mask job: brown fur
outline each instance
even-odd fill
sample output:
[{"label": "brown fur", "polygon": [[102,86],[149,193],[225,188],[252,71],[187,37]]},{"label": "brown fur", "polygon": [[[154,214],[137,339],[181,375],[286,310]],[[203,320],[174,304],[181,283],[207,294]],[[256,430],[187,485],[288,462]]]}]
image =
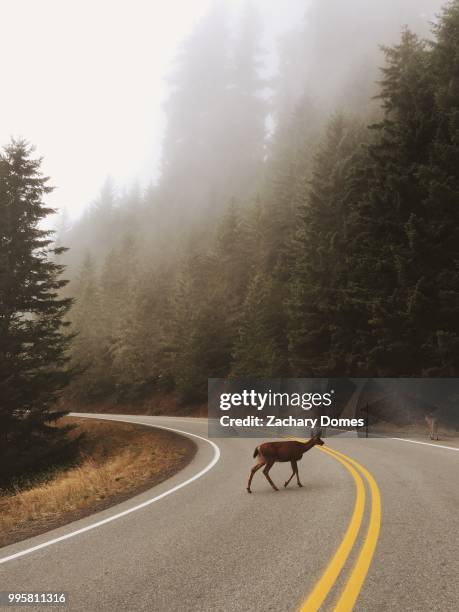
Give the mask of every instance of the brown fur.
[{"label": "brown fur", "polygon": [[426,414],[425,418],[429,431],[430,439],[432,440],[436,439],[437,441],[439,440],[438,431],[438,417],[437,417],[433,415],[435,414],[431,413],[427,415]]},{"label": "brown fur", "polygon": [[268,474],[275,462],[285,462],[290,461],[292,468],[292,474],[288,480],[283,484],[285,488],[296,473],[298,486],[302,487],[299,477],[297,462],[302,458],[303,454],[316,445],[323,445],[324,443],[319,436],[315,436],[306,442],[292,441],[271,442],[263,443],[256,448],[253,456],[258,457],[258,461],[252,469],[248,480],[247,491],[251,494],[251,483],[254,475],[261,467],[265,466],[263,472],[268,481],[275,491],[279,490],[278,489]]}]

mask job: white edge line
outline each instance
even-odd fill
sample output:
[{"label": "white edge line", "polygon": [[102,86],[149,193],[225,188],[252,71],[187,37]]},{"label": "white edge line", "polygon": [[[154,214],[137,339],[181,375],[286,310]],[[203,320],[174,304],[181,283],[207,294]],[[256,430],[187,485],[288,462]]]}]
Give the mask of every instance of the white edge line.
[{"label": "white edge line", "polygon": [[[55,544],[96,528],[141,509],[173,493],[198,479],[210,470],[218,461],[220,457],[220,448],[212,441],[196,434],[162,426],[144,423],[134,423],[135,424],[144,425],[170,431],[199,439],[205,441],[213,447],[214,453],[213,457],[209,464],[192,477],[164,492],[133,507],[77,530],[37,545],[0,559],[0,564],[10,561]],[[122,422],[132,423],[134,422],[120,419],[105,419],[108,420],[116,420]]]},{"label": "white edge line", "polygon": [[459,448],[452,447],[444,445],[428,443],[426,442],[418,441],[407,439],[400,438],[396,437],[392,437],[391,439],[396,440],[407,442],[415,444],[426,445],[436,448],[441,448],[459,452]]}]

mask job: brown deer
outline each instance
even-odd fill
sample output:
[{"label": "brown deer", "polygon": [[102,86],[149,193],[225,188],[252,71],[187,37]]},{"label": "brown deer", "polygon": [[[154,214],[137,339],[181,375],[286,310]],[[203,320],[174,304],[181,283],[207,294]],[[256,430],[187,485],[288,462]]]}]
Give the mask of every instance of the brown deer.
[{"label": "brown deer", "polygon": [[437,441],[439,440],[438,431],[438,417],[435,416],[434,413],[430,413],[424,417],[427,424],[429,431],[431,441],[432,440],[436,439]]},{"label": "brown deer", "polygon": [[253,456],[254,458],[258,456],[258,461],[252,469],[248,480],[247,491],[251,494],[251,484],[254,474],[264,465],[263,472],[266,478],[276,492],[278,489],[269,476],[269,472],[275,462],[285,462],[290,461],[292,468],[292,474],[288,480],[284,483],[284,487],[287,487],[292,478],[296,474],[298,486],[302,487],[299,477],[297,462],[302,458],[303,454],[316,445],[323,445],[324,443],[319,435],[314,435],[308,442],[291,441],[269,442],[259,445],[255,450]]}]

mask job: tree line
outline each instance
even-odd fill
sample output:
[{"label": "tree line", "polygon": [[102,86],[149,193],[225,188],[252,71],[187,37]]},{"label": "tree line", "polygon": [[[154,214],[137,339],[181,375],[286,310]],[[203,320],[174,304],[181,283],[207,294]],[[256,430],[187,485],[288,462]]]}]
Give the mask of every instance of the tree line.
[{"label": "tree line", "polygon": [[[89,399],[102,396],[135,397],[157,388],[177,391],[184,402],[204,400],[208,376],[456,376],[458,371],[459,332],[458,169],[459,86],[456,61],[458,45],[459,5],[454,1],[443,10],[430,43],[405,29],[398,44],[383,49],[385,58],[377,93],[378,109],[370,126],[354,115],[335,113],[327,122],[305,95],[292,113],[282,116],[259,173],[257,187],[244,198],[233,196],[214,208],[222,211],[214,223],[204,222],[190,231],[186,242],[164,261],[146,256],[149,250],[139,232],[126,233],[107,255],[102,266],[88,255],[73,286],[79,298],[71,316],[77,336],[72,352],[75,362],[90,364],[76,391]],[[248,152],[241,142],[231,155]],[[154,206],[165,196],[161,188]]]}]

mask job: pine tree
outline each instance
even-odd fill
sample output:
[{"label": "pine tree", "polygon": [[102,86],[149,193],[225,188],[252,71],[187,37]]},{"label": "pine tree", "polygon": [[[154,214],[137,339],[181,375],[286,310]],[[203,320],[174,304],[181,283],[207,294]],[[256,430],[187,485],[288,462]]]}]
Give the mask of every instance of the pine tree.
[{"label": "pine tree", "polygon": [[226,180],[224,157],[225,153],[224,132],[224,119],[227,102],[229,34],[227,22],[227,11],[222,0],[216,0],[207,14],[199,23],[183,45],[176,62],[176,69],[171,76],[172,90],[165,107],[168,123],[163,145],[162,172],[159,188],[159,211],[175,228],[184,229],[184,222],[201,221],[203,214],[210,215],[215,204],[221,202]]},{"label": "pine tree", "polygon": [[105,318],[99,279],[93,258],[87,253],[77,278],[73,285],[74,291],[78,298],[70,311],[69,316],[75,336],[71,346],[71,358],[75,368],[79,370],[80,374],[71,385],[70,392],[80,399],[92,400],[102,396],[110,391],[110,361],[108,351],[108,341],[105,324]]},{"label": "pine tree", "polygon": [[347,267],[346,252],[349,239],[349,216],[354,194],[350,182],[356,157],[364,137],[363,129],[338,115],[331,120],[325,137],[315,156],[312,177],[305,193],[305,201],[301,209],[301,222],[292,249],[294,255],[292,259],[288,306],[289,318],[289,356],[295,372],[299,375],[344,375],[350,349],[347,342],[346,334],[356,341],[352,310],[347,302]]},{"label": "pine tree", "polygon": [[127,322],[124,329],[126,333],[123,340],[125,354],[123,362],[124,371],[120,373],[120,381],[130,387],[132,397],[143,397],[152,389],[172,390],[174,385],[172,375],[173,362],[172,357],[172,342],[173,324],[171,315],[172,309],[172,299],[175,278],[164,270],[160,271],[154,269],[146,268],[139,271],[129,302],[127,312]]},{"label": "pine tree", "polygon": [[305,4],[306,19],[293,30],[287,33],[282,56],[282,69],[280,87],[281,92],[289,92],[295,103],[306,92],[313,97],[321,111],[322,119],[326,120],[331,113],[338,111],[355,114],[365,121],[370,121],[377,108],[370,98],[377,93],[376,83],[382,57],[377,51],[377,45],[383,43],[391,45],[398,41],[401,29],[407,24],[420,36],[429,34],[429,24],[445,0],[386,0],[382,2],[367,2],[363,0],[316,0]]},{"label": "pine tree", "polygon": [[226,375],[231,356],[231,341],[228,336],[224,310],[220,301],[217,288],[218,284],[214,256],[197,253],[190,256],[184,261],[174,297],[175,308],[172,337],[173,353],[173,375],[181,400],[191,402],[204,401],[207,393],[207,378],[212,377],[221,377]]},{"label": "pine tree", "polygon": [[59,298],[59,292],[67,283],[61,277],[63,266],[55,262],[54,257],[65,249],[53,247],[53,232],[42,229],[41,222],[54,211],[45,205],[43,199],[52,189],[40,170],[41,160],[32,158],[32,149],[25,141],[13,141],[0,154],[0,216],[2,220],[0,235],[0,391],[1,401],[0,412],[2,439],[0,463],[2,467],[0,478],[4,479],[31,469],[30,461],[37,467],[58,459],[65,449],[67,428],[55,428],[52,423],[57,421],[66,413],[56,410],[55,405],[60,393],[68,385],[71,374],[67,366],[67,351],[69,336],[66,332],[64,318],[71,303],[70,299]]},{"label": "pine tree", "polygon": [[81,219],[67,233],[67,237],[74,246],[66,258],[78,271],[82,264],[86,253],[91,252],[92,256],[98,261],[104,257],[113,247],[120,230],[126,231],[126,224],[119,219],[119,212],[114,181],[109,175],[104,182],[98,196],[85,211]]},{"label": "pine tree", "polygon": [[453,59],[456,42],[458,5],[456,1],[445,12],[436,29],[436,39],[430,46],[408,31],[404,31],[400,44],[385,50],[387,62],[383,72],[380,97],[384,113],[383,121],[373,126],[374,142],[370,144],[365,162],[355,177],[360,192],[355,196],[348,226],[350,238],[345,251],[348,274],[347,297],[360,317],[355,317],[355,339],[348,353],[350,370],[376,376],[422,376],[428,374],[454,375],[457,371],[458,341],[457,311],[458,301],[457,199],[459,194],[457,173],[456,124],[458,97],[454,87],[456,67]]},{"label": "pine tree", "polygon": [[434,30],[435,38],[430,60],[430,71],[435,83],[435,98],[436,106],[433,118],[436,126],[428,165],[421,171],[421,179],[428,193],[424,203],[425,218],[413,220],[412,225],[416,225],[417,239],[422,246],[423,257],[418,260],[423,273],[424,291],[432,300],[423,324],[427,326],[424,344],[427,361],[423,364],[424,372],[430,375],[459,376],[459,322],[457,314],[459,310],[459,210],[457,204],[459,197],[459,30],[459,1],[455,0],[446,5]]},{"label": "pine tree", "polygon": [[266,132],[266,121],[269,105],[263,93],[266,83],[261,75],[262,63],[262,50],[260,45],[261,31],[260,17],[253,3],[248,1],[243,9],[235,41],[229,71],[225,106],[221,118],[224,123],[224,131],[221,145],[224,150],[225,171],[227,176],[227,193],[233,197],[247,199],[253,196],[259,186],[262,177]]},{"label": "pine tree", "polygon": [[317,125],[317,112],[310,100],[304,97],[289,117],[284,117],[277,128],[268,163],[268,178],[262,194],[264,217],[264,243],[263,247],[264,271],[274,271],[283,282],[288,279],[291,256],[291,241],[298,224],[300,207],[304,204],[304,199],[311,173],[313,156],[319,139]]},{"label": "pine tree", "polygon": [[429,254],[421,250],[418,238],[420,226],[431,222],[422,204],[426,194],[419,176],[422,167],[429,163],[431,143],[435,127],[433,122],[434,95],[429,67],[429,54],[425,43],[406,29],[399,45],[385,49],[386,58],[380,94],[384,116],[381,122],[373,126],[375,140],[368,148],[367,166],[362,171],[370,176],[363,193],[357,200],[353,213],[348,247],[349,297],[357,304],[363,305],[362,320],[367,329],[360,337],[359,356],[360,367],[369,374],[384,376],[421,374],[426,360],[424,341],[430,315],[429,298],[424,289],[425,278],[421,260]]},{"label": "pine tree", "polygon": [[106,258],[101,273],[101,296],[103,308],[104,325],[107,341],[108,358],[111,365],[109,371],[115,388],[117,384],[119,374],[124,368],[122,355],[124,351],[123,341],[129,333],[129,326],[132,321],[132,308],[138,262],[136,242],[131,235],[125,235],[120,245],[112,249]]},{"label": "pine tree", "polygon": [[287,352],[286,341],[286,330],[284,326],[285,317],[283,311],[283,296],[280,283],[270,275],[258,273],[254,278],[250,286],[244,303],[242,307],[238,334],[233,351],[233,362],[231,375],[245,377],[269,377],[288,376],[289,370],[285,357]]},{"label": "pine tree", "polygon": [[228,338],[228,342],[232,343],[234,339],[239,315],[240,307],[244,300],[247,291],[247,287],[252,273],[253,261],[253,253],[251,249],[249,230],[246,223],[234,201],[233,201],[219,224],[212,251],[215,262],[216,299],[219,303],[218,307],[224,311]]},{"label": "pine tree", "polygon": [[[268,351],[271,357],[257,359],[257,372],[261,375],[261,363],[265,363],[269,371],[282,371],[284,375],[290,371],[288,356],[287,330],[288,324],[285,300],[288,294],[288,287],[294,254],[292,247],[292,240],[298,224],[300,207],[304,200],[304,195],[311,170],[311,161],[316,139],[315,128],[311,126],[315,110],[305,98],[290,119],[278,127],[268,162],[267,180],[254,208],[250,212],[250,220],[248,233],[250,248],[256,255],[254,267],[251,271],[251,288],[260,284],[271,289],[264,292],[264,299],[272,301],[263,305],[264,312],[269,313],[269,325],[261,325],[264,330],[269,329],[274,348]],[[245,336],[241,327],[235,351],[235,364],[232,369],[241,370],[236,362],[248,362],[241,357],[244,351],[241,345],[241,338]],[[247,301],[242,310],[242,320],[251,318],[250,310],[252,301],[247,294]]]}]

